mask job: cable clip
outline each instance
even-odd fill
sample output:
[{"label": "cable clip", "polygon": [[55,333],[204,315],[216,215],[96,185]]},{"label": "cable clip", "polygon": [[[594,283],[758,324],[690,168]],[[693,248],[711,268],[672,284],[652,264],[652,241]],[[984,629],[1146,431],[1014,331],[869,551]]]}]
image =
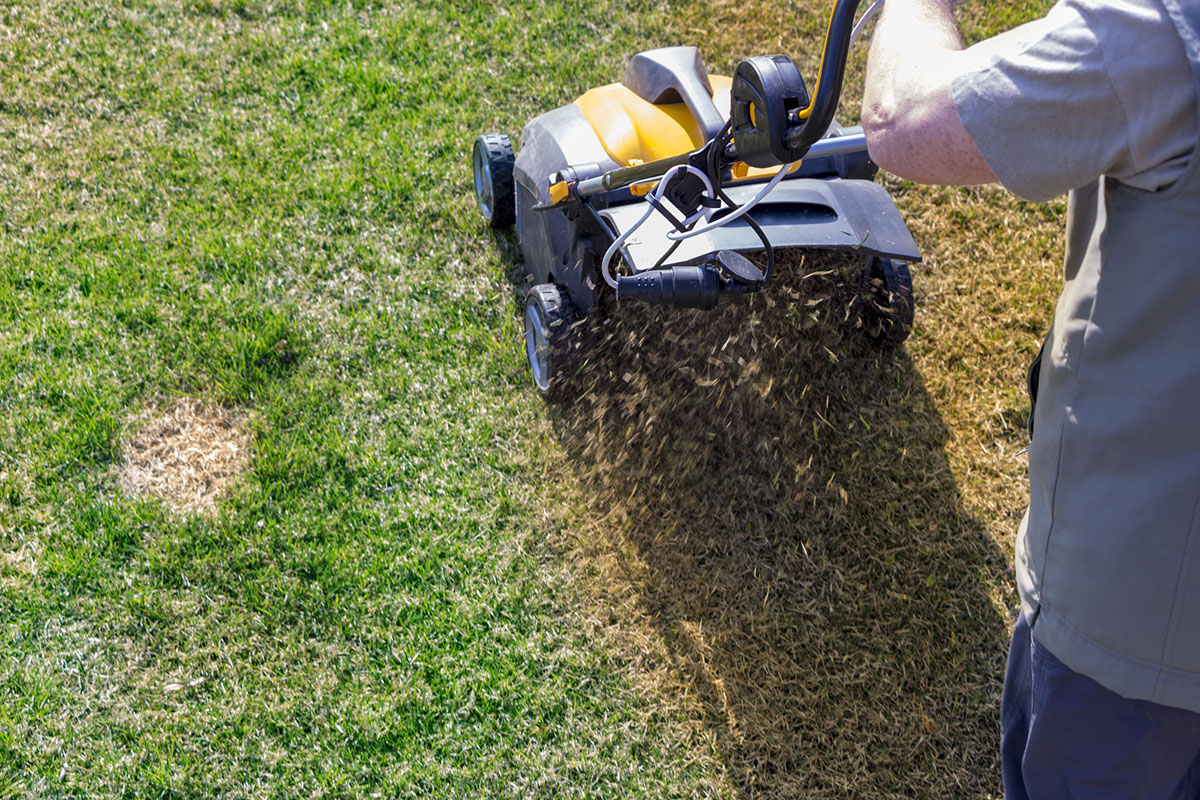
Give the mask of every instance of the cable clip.
[{"label": "cable clip", "polygon": [[682,233],[687,231],[687,229],[681,220],[671,213],[663,202],[653,193],[646,196],[646,201],[651,205],[671,223],[678,231]]}]

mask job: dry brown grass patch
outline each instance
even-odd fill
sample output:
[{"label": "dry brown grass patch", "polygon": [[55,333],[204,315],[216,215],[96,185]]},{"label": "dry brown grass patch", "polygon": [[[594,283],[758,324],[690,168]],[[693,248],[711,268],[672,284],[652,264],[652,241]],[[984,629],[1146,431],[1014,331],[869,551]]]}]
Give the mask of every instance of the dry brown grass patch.
[{"label": "dry brown grass patch", "polygon": [[130,427],[137,432],[124,446],[124,457],[117,474],[119,486],[130,496],[157,498],[175,514],[208,514],[215,510],[217,500],[248,466],[250,451],[249,416],[244,410],[206,404],[199,400],[184,397],[163,411],[147,412],[139,416]]},{"label": "dry brown grass patch", "polygon": [[37,568],[35,554],[32,547],[28,544],[23,544],[17,549],[10,552],[0,552],[0,587],[11,588],[20,585],[20,577],[36,574]]}]

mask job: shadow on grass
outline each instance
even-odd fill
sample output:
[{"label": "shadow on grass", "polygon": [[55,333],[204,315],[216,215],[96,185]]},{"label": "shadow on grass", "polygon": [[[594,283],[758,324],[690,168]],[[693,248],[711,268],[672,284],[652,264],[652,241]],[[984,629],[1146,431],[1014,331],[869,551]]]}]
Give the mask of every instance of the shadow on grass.
[{"label": "shadow on grass", "polygon": [[578,532],[582,559],[593,564],[600,595],[632,602],[665,643],[673,670],[696,695],[699,721],[713,735],[733,783],[748,797],[960,797],[999,794],[997,750],[1000,682],[1008,627],[1003,605],[1011,575],[1004,555],[963,506],[943,449],[948,435],[905,349],[878,350],[846,330],[847,294],[836,274],[846,261],[808,257],[784,263],[774,284],[754,299],[735,299],[706,314],[627,303],[597,324],[582,398],[554,410],[556,427],[591,506],[587,529]]}]

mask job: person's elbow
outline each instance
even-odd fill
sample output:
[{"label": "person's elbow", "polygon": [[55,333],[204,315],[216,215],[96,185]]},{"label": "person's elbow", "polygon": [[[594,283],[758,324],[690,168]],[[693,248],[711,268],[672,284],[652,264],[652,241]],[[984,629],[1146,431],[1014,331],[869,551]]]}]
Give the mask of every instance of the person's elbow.
[{"label": "person's elbow", "polygon": [[976,184],[994,182],[996,178],[961,122],[948,85],[929,87],[910,87],[910,92],[867,96],[862,106],[862,123],[870,156],[881,168],[900,177],[920,183],[935,184]]},{"label": "person's elbow", "polygon": [[907,129],[905,120],[898,112],[895,105],[881,101],[864,102],[862,109],[861,124],[863,128],[869,154],[872,160],[883,169],[903,177],[909,171],[909,161],[911,157],[911,143],[916,138],[915,133]]}]

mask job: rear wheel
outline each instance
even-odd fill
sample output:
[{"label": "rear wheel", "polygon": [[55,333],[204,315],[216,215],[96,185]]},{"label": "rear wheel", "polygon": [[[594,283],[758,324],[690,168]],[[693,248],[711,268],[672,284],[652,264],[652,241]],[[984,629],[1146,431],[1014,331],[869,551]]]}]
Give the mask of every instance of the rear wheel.
[{"label": "rear wheel", "polygon": [[534,385],[542,396],[552,401],[569,399],[573,392],[574,379],[578,366],[581,335],[576,311],[564,292],[554,284],[539,284],[530,289],[525,302],[525,345]]},{"label": "rear wheel", "polygon": [[858,316],[864,332],[872,341],[881,344],[899,344],[906,340],[911,332],[914,319],[913,287],[908,266],[905,262],[874,256],[869,258],[863,270],[858,299]]},{"label": "rear wheel", "polygon": [[474,145],[472,159],[476,197],[481,215],[493,228],[502,228],[513,224],[515,220],[515,200],[513,170],[515,159],[513,147],[508,137],[501,133],[490,133],[478,136]]}]

